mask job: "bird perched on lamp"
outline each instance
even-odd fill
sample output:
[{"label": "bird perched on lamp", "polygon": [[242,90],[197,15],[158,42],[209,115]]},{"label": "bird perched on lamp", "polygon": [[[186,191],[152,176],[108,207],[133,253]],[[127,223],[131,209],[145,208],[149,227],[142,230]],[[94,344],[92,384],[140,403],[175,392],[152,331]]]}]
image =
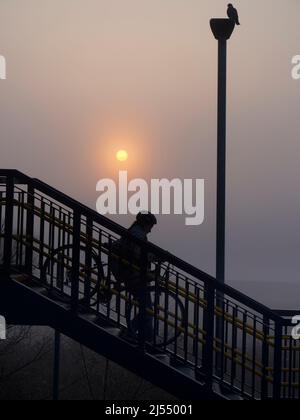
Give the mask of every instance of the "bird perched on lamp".
[{"label": "bird perched on lamp", "polygon": [[230,20],[234,22],[236,25],[240,25],[239,18],[239,16],[236,8],[230,3],[231,4],[228,4],[227,14]]}]

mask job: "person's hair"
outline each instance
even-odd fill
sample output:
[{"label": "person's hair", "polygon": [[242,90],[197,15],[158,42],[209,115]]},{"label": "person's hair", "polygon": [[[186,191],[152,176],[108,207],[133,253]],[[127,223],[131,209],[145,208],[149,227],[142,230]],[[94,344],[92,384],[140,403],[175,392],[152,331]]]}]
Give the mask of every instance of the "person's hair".
[{"label": "person's hair", "polygon": [[153,226],[157,224],[157,220],[155,216],[150,212],[141,212],[136,216],[136,220],[133,224],[130,229],[131,229],[136,226],[140,226],[151,225]]}]

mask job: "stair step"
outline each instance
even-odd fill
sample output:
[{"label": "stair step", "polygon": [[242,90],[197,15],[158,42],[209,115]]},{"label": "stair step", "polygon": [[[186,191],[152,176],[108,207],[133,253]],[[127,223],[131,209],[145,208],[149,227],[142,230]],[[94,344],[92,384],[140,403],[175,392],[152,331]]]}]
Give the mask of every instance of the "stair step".
[{"label": "stair step", "polygon": [[56,301],[55,303],[66,310],[66,311],[70,311],[71,310],[71,306],[70,304],[59,301]]},{"label": "stair step", "polygon": [[63,293],[57,290],[53,289],[49,290],[47,290],[47,294],[49,298],[59,302],[60,303],[70,305],[71,303],[71,297],[63,294]]},{"label": "stair step", "polygon": [[93,323],[98,323],[99,317],[99,316],[92,313],[86,313],[79,315],[86,320]]},{"label": "stair step", "polygon": [[31,287],[34,291],[42,295],[47,296],[48,296],[48,290],[41,286],[36,285],[32,287],[31,285]]},{"label": "stair step", "polygon": [[214,384],[214,391],[222,395],[229,400],[243,401],[244,399],[238,394],[237,394],[230,390],[223,387],[218,384]]},{"label": "stair step", "polygon": [[183,374],[190,377],[195,378],[195,374],[194,370],[186,366],[179,366],[175,368],[177,369],[177,370]]},{"label": "stair step", "polygon": [[170,356],[167,354],[161,353],[163,354],[156,354],[153,356],[161,362],[169,366],[170,366]]},{"label": "stair step", "polygon": [[31,277],[24,274],[17,274],[15,275],[10,275],[11,279],[26,286],[31,288],[40,294],[45,295],[45,297],[48,293],[48,290],[43,286],[36,281],[31,278]]},{"label": "stair step", "polygon": [[243,401],[244,401],[244,397],[243,399],[239,394],[235,393],[232,391],[223,386],[223,388],[219,383],[215,382],[213,384],[213,390],[216,394],[221,395],[228,400]]},{"label": "stair step", "polygon": [[14,275],[10,275],[10,277],[11,279],[19,282],[22,283],[28,282],[30,279],[31,278],[27,275],[23,274],[12,274]]},{"label": "stair step", "polygon": [[104,330],[112,335],[117,336],[119,336],[121,331],[121,329],[112,327],[106,327],[108,328],[104,328]]},{"label": "stair step", "polygon": [[240,395],[231,393],[229,394],[225,394],[226,398],[230,399],[228,400],[237,401],[244,401],[244,400]]}]

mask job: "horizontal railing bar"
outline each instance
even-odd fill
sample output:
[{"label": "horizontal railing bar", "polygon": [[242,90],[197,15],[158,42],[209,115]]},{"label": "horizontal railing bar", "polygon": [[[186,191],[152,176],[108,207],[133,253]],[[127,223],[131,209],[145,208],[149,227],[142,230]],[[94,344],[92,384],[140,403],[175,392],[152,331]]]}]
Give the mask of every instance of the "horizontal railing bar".
[{"label": "horizontal railing bar", "polygon": [[282,317],[292,317],[300,315],[300,311],[299,309],[297,310],[272,310],[273,312]]}]

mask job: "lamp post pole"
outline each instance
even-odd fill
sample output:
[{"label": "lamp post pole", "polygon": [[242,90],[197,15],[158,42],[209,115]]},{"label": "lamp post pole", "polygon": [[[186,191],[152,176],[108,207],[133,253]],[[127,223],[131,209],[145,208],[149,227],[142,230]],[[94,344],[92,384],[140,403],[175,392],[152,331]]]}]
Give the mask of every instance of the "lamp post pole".
[{"label": "lamp post pole", "polygon": [[218,135],[217,170],[217,226],[216,249],[216,277],[219,282],[225,283],[225,245],[226,223],[226,104],[227,76],[227,40],[229,40],[235,28],[235,23],[228,19],[212,19],[210,23],[213,34],[218,41]]},{"label": "lamp post pole", "polygon": [[[218,128],[217,135],[218,139],[217,144],[217,215],[216,252],[216,280],[225,285],[225,258],[226,220],[226,113],[227,103],[226,99],[227,91],[227,40],[229,40],[235,28],[235,23],[229,19],[212,19],[210,22],[211,29],[215,37],[218,41]],[[224,327],[222,319],[218,318],[216,321],[216,337],[221,341],[224,334]],[[218,307],[223,308],[224,304],[224,293],[218,293],[216,297],[216,302]],[[219,353],[216,356],[216,368],[221,374],[223,361]]]},{"label": "lamp post pole", "polygon": [[53,398],[54,402],[59,400],[59,395],[60,375],[60,366],[61,346],[61,334],[56,329],[55,332],[54,358],[53,375]]}]

